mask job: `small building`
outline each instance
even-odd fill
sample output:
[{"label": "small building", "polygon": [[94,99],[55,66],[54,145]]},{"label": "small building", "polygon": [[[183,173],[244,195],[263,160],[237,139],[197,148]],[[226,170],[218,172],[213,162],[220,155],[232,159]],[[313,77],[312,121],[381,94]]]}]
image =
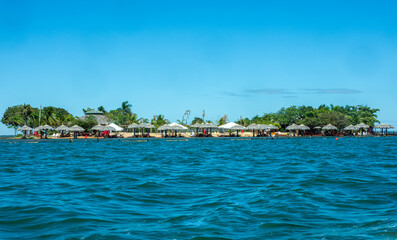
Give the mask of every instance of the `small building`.
[{"label": "small building", "polygon": [[95,118],[98,124],[103,125],[107,125],[111,123],[111,120],[106,116],[105,116],[103,112],[95,110],[90,110],[85,113],[85,116],[83,116],[78,119],[82,120],[86,120],[86,119],[91,116]]}]

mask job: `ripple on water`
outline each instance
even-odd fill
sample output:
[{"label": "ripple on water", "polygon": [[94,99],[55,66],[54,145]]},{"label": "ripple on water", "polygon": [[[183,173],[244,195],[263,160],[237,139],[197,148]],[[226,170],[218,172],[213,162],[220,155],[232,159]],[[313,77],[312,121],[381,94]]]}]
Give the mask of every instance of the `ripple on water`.
[{"label": "ripple on water", "polygon": [[25,141],[0,140],[0,197],[0,238],[27,239],[33,238],[52,239],[373,239],[397,239],[397,160],[394,155],[397,150],[396,138],[345,138],[336,141],[332,138],[284,139],[267,140],[257,139],[246,141],[223,139],[190,140],[182,142],[170,142],[162,140],[150,140],[146,142],[125,142],[117,140],[78,140],[73,143],[47,140],[32,144]]}]

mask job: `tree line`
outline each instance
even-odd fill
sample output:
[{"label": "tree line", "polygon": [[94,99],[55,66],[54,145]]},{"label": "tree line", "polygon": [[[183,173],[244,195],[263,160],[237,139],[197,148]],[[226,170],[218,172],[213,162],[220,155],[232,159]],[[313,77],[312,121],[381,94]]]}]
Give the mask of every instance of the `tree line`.
[{"label": "tree line", "polygon": [[[289,124],[303,124],[311,128],[318,126],[323,126],[327,124],[331,124],[341,129],[349,125],[355,125],[360,123],[364,123],[372,127],[379,122],[377,118],[377,113],[380,109],[374,109],[364,105],[352,106],[348,105],[344,106],[332,105],[321,105],[317,108],[310,106],[293,106],[281,109],[274,113],[265,113],[262,115],[257,115],[250,119],[241,117],[235,122],[242,125],[247,126],[253,123],[258,124],[272,124],[284,130]],[[8,107],[2,117],[1,122],[10,128],[16,129],[24,125],[35,127],[46,124],[53,126],[58,126],[63,124],[68,126],[77,125],[89,130],[98,123],[92,118],[82,120],[62,108],[51,106],[47,106],[41,109],[32,106],[28,104],[23,104],[10,107]],[[125,127],[133,123],[150,123],[158,127],[170,122],[162,114],[156,115],[150,120],[146,118],[138,118],[137,114],[132,112],[132,106],[128,101],[124,101],[119,108],[107,111],[103,106],[99,106],[96,110],[100,111],[114,123]],[[205,111],[203,111],[202,116],[193,118],[190,124],[212,122],[205,119]],[[181,118],[178,122],[187,126],[191,111],[187,109]],[[218,126],[228,122],[228,116],[226,114],[215,122]],[[82,109],[84,113],[96,109],[90,107]]]}]

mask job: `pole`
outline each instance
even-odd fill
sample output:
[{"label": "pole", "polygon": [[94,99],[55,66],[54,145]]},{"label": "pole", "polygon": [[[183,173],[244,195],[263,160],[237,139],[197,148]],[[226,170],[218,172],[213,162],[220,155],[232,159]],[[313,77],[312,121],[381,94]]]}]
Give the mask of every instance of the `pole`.
[{"label": "pole", "polygon": [[39,118],[39,127],[41,123],[41,115],[42,105],[40,105]]}]

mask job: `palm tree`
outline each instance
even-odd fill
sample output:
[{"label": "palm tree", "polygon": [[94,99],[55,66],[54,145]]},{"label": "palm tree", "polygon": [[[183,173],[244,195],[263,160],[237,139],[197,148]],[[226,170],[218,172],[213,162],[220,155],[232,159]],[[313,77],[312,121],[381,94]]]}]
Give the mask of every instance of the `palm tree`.
[{"label": "palm tree", "polygon": [[190,116],[191,111],[190,110],[186,110],[184,114],[183,115],[181,123],[183,124],[185,119],[185,115],[186,117],[186,125]]},{"label": "palm tree", "polygon": [[98,111],[100,111],[104,113],[105,115],[107,112],[103,106],[99,106],[98,109]]},{"label": "palm tree", "polygon": [[131,111],[132,105],[127,102],[129,101],[125,101],[123,102],[122,103],[121,108],[118,109],[121,110],[122,113],[128,115],[132,115],[132,109]]}]

